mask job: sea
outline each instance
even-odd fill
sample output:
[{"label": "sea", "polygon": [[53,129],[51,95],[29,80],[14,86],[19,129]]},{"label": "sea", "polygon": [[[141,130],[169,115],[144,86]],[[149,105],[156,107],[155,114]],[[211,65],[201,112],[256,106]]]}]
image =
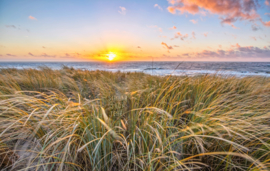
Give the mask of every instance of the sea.
[{"label": "sea", "polygon": [[124,72],[142,72],[147,74],[164,76],[167,75],[185,75],[192,76],[206,74],[211,74],[242,77],[251,76],[257,76],[270,77],[270,62],[111,62],[113,63],[105,62],[0,62],[0,68],[10,68],[25,69],[29,68],[36,69],[41,69],[41,67],[48,67],[55,70],[59,70],[65,66],[69,67],[73,67],[74,69],[89,70],[101,70],[115,72],[119,71]]}]

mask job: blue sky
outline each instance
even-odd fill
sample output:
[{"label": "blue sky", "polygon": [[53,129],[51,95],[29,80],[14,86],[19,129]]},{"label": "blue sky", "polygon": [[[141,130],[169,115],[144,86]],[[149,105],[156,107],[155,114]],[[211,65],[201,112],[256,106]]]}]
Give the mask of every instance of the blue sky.
[{"label": "blue sky", "polygon": [[[0,61],[86,61],[107,60],[107,54],[116,53],[115,61],[142,61],[155,59],[162,61],[270,61],[270,7],[269,0],[262,0],[258,2],[251,0],[222,0],[223,5],[218,4],[213,0],[131,0],[127,1],[121,0],[83,0],[79,1],[71,0],[38,0],[0,0]],[[249,1],[248,6],[244,1]]]}]

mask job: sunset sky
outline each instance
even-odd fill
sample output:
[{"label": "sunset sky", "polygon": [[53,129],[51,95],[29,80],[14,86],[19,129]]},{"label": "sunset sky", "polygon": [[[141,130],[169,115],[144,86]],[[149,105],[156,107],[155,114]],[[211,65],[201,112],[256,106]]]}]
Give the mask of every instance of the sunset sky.
[{"label": "sunset sky", "polygon": [[108,61],[108,54],[115,54],[114,61],[165,61],[270,61],[270,0],[145,0],[0,0],[0,61]]}]

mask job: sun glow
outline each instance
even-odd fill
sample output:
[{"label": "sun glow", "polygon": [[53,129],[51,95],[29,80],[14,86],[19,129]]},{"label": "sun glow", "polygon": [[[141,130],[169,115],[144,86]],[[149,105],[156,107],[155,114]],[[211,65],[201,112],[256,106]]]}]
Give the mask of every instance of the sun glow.
[{"label": "sun glow", "polygon": [[110,61],[112,61],[116,56],[117,55],[111,52],[108,54],[107,54],[109,62]]}]

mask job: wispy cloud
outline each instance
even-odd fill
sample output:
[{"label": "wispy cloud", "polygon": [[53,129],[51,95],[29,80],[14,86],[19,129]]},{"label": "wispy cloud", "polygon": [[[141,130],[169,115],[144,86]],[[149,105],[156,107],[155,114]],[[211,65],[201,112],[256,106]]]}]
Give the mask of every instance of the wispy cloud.
[{"label": "wispy cloud", "polygon": [[262,19],[260,20],[263,25],[267,27],[270,27],[270,21],[264,22]]},{"label": "wispy cloud", "polygon": [[206,38],[208,36],[208,32],[207,32],[203,34]]},{"label": "wispy cloud", "polygon": [[137,46],[137,48],[142,48],[139,46]]},{"label": "wispy cloud", "polygon": [[252,36],[251,37],[252,39],[256,41],[257,40],[256,37]]},{"label": "wispy cloud", "polygon": [[151,28],[155,28],[156,29],[157,28],[159,32],[163,32],[163,29],[159,27],[156,25],[151,25],[146,27]]},{"label": "wispy cloud", "polygon": [[168,29],[172,30],[177,29],[177,28],[178,27],[174,26]]},{"label": "wispy cloud", "polygon": [[169,50],[173,49],[173,47],[172,46],[168,46],[166,43],[162,42],[161,45],[162,45],[168,49]]},{"label": "wispy cloud", "polygon": [[270,50],[268,47],[260,48],[252,46],[246,46],[244,47],[240,46],[237,42],[237,44],[231,46],[232,48],[228,50],[215,50],[217,51],[204,50],[201,52],[190,54],[191,55],[198,58],[211,58],[215,57],[220,58],[240,58],[238,57],[245,58],[270,58]]},{"label": "wispy cloud", "polygon": [[174,37],[175,38],[179,38],[179,36],[181,40],[183,40],[187,38],[188,38],[188,34],[183,35],[179,32],[177,32]]},{"label": "wispy cloud", "polygon": [[8,54],[5,55],[11,57],[16,57],[16,55]]},{"label": "wispy cloud", "polygon": [[31,16],[27,17],[32,20],[37,20],[35,17]]},{"label": "wispy cloud", "polygon": [[30,52],[29,51],[28,55],[32,56],[36,56],[34,55]]},{"label": "wispy cloud", "polygon": [[251,26],[253,31],[256,31],[260,29],[258,26],[253,24],[252,26]]},{"label": "wispy cloud", "polygon": [[196,39],[195,35],[196,35],[194,31],[193,30],[192,35],[193,39]]},{"label": "wispy cloud", "polygon": [[198,22],[198,20],[196,20],[193,19],[189,21],[193,23],[193,24],[197,24]]},{"label": "wispy cloud", "polygon": [[53,55],[49,55],[45,53],[43,53],[39,56],[44,57],[55,58],[57,56]]},{"label": "wispy cloud", "polygon": [[119,6],[120,10],[118,12],[123,15],[126,15],[126,11],[127,11],[125,7]]},{"label": "wispy cloud", "polygon": [[8,28],[12,28],[16,29],[17,27],[14,25],[4,25]]},{"label": "wispy cloud", "polygon": [[161,7],[157,4],[155,4],[154,7],[156,7],[161,10],[163,10],[162,7]]}]

